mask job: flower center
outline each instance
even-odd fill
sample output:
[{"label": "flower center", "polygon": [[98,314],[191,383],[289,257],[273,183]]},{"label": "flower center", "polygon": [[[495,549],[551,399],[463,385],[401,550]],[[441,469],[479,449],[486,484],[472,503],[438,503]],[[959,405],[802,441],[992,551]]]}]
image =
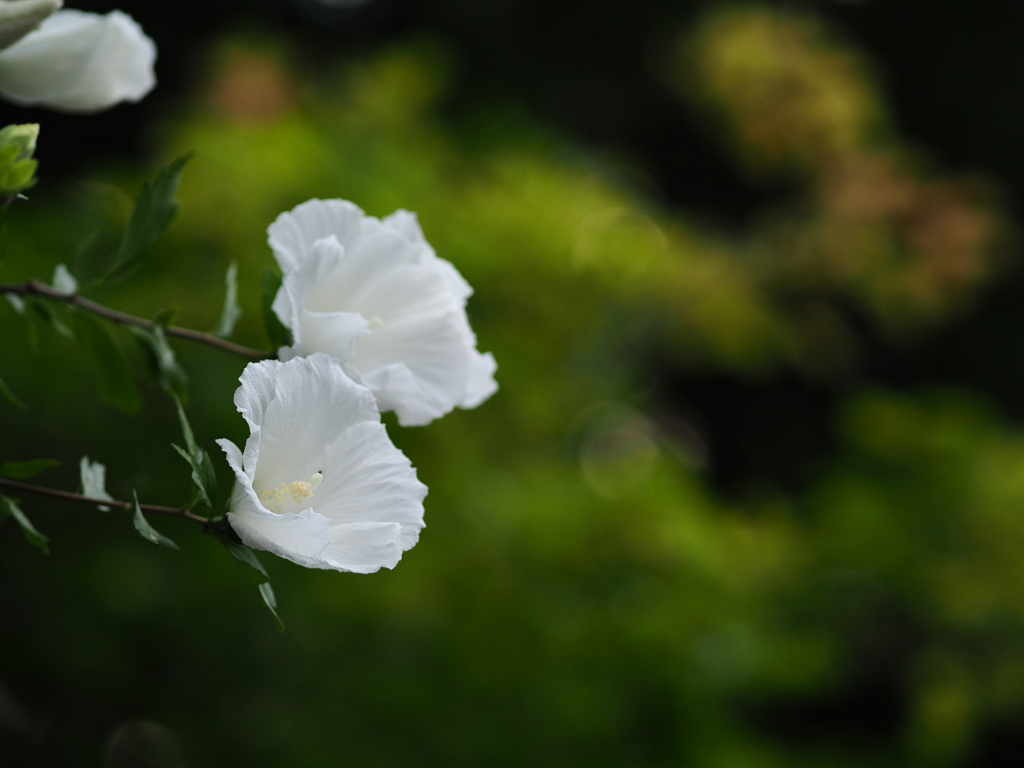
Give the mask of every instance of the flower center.
[{"label": "flower center", "polygon": [[324,476],[319,472],[315,472],[308,481],[295,481],[287,484],[282,483],[271,489],[258,491],[258,497],[263,506],[268,510],[276,514],[284,514],[287,506],[296,506],[301,509],[305,500],[312,497],[314,491],[322,480]]}]

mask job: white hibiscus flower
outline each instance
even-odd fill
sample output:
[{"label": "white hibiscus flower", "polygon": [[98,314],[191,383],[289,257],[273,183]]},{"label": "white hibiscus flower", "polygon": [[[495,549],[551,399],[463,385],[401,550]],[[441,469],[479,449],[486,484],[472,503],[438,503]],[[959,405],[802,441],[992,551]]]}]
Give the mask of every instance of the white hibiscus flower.
[{"label": "white hibiscus flower", "polygon": [[22,106],[41,106],[72,112],[94,112],[108,108],[122,101],[138,101],[154,87],[156,47],[132,18],[119,11],[102,15],[72,10],[60,10],[63,0],[0,0],[0,96]]},{"label": "white hibiscus flower", "polygon": [[251,429],[243,452],[228,439],[217,440],[237,477],[228,520],[243,542],[251,547],[268,551],[308,567],[364,573],[395,567],[404,552],[416,544],[423,522],[423,500],[428,489],[419,481],[409,461],[388,439],[371,391],[349,379],[336,360],[322,353],[285,362],[265,361],[247,365],[233,401]]},{"label": "white hibiscus flower", "polygon": [[282,215],[268,228],[269,242],[285,277],[272,308],[293,334],[293,346],[280,349],[281,359],[323,351],[340,359],[350,375],[373,390],[381,410],[395,410],[402,425],[423,425],[457,407],[474,408],[496,391],[494,357],[479,351],[464,308],[472,290],[451,263],[439,258],[424,237],[414,214],[402,210],[382,220],[365,215],[355,204],[341,200],[311,200]]}]

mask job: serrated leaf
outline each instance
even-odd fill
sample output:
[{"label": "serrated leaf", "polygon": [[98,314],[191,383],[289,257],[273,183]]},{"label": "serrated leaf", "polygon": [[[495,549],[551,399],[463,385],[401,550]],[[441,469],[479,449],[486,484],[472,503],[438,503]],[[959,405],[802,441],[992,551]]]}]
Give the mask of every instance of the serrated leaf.
[{"label": "serrated leaf", "polygon": [[195,487],[195,497],[190,507],[197,503],[202,503],[212,509],[213,505],[210,495],[207,489],[206,474],[203,459],[206,455],[197,459],[191,454],[179,445],[171,443],[172,447],[189,465],[192,471],[191,478]]},{"label": "serrated leaf", "polygon": [[13,405],[21,409],[26,409],[27,405],[16,396],[15,394],[4,381],[2,377],[0,377],[0,396],[2,396]]},{"label": "serrated leaf", "polygon": [[10,462],[0,465],[0,476],[13,479],[24,479],[32,477],[52,467],[60,466],[61,462],[54,459],[37,459],[17,462]]},{"label": "serrated leaf", "polygon": [[[88,498],[105,501],[113,501],[113,498],[105,491],[105,466],[98,462],[91,462],[87,456],[83,456],[80,462],[80,478],[82,489],[82,494]],[[97,508],[102,511],[109,511],[111,507],[103,506]]]},{"label": "serrated leaf", "polygon": [[99,393],[103,402],[130,414],[138,411],[142,403],[142,398],[135,384],[135,374],[122,349],[102,322],[85,313],[77,313],[76,318],[76,335],[80,344],[87,354],[96,374]]},{"label": "serrated leaf", "polygon": [[182,398],[186,397],[188,377],[185,371],[177,361],[176,355],[169,343],[163,328],[160,324],[156,324],[150,329],[134,326],[129,327],[130,332],[143,343],[160,385],[166,390]]},{"label": "serrated leaf", "polygon": [[221,316],[214,334],[223,338],[229,337],[242,313],[238,303],[237,276],[237,262],[231,262],[225,276],[225,298]]},{"label": "serrated leaf", "polygon": [[217,489],[215,469],[209,455],[198,445],[181,401],[171,393],[176,406],[182,431],[186,444],[186,448],[173,444],[174,449],[187,461],[192,470],[192,479],[197,491],[196,499],[213,509]]},{"label": "serrated leaf", "polygon": [[293,341],[291,332],[281,321],[272,308],[274,300],[281,286],[283,278],[280,273],[272,269],[268,269],[264,274],[261,283],[261,302],[264,325],[272,347],[276,350],[282,347],[291,345]]},{"label": "serrated leaf", "polygon": [[48,545],[49,539],[35,528],[14,500],[0,494],[0,516],[8,515],[14,518],[21,528],[25,537],[28,542],[42,550],[45,554],[49,554]]},{"label": "serrated leaf", "polygon": [[175,550],[179,550],[179,547],[172,541],[155,530],[145,518],[139,505],[136,492],[133,489],[133,503],[134,513],[133,520],[135,529],[146,539],[155,544],[164,547]]},{"label": "serrated leaf", "polygon": [[190,153],[178,158],[160,170],[153,180],[143,185],[135,201],[132,213],[113,261],[103,276],[102,281],[113,281],[123,279],[130,275],[139,265],[143,252],[158,239],[167,227],[180,206],[174,199],[183,168],[191,157]]},{"label": "serrated leaf", "polygon": [[67,266],[62,263],[56,266],[52,280],[52,285],[56,290],[71,294],[78,292],[78,282],[75,277],[71,274]]}]

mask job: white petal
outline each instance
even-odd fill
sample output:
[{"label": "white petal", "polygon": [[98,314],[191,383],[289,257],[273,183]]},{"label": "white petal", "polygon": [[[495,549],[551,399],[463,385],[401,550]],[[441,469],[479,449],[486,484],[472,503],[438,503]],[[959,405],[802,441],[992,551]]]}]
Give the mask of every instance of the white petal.
[{"label": "white petal", "polygon": [[335,286],[348,288],[342,296],[350,296],[376,277],[397,267],[421,263],[422,248],[408,240],[396,231],[383,225],[376,219],[366,217],[359,228],[346,240],[341,241],[345,254],[332,278]]},{"label": "white petal", "polygon": [[349,359],[354,353],[354,346],[356,339],[369,333],[367,320],[361,315],[348,312],[318,313],[302,310],[300,317],[301,339],[300,343],[295,345],[296,350],[320,351],[328,354],[343,362]]},{"label": "white petal", "polygon": [[449,290],[445,278],[434,268],[418,265],[402,265],[386,270],[381,270],[369,277],[358,290],[353,291],[347,307],[368,317],[375,318],[377,323],[384,326],[393,321],[410,317],[431,315],[435,316],[446,315],[460,311],[460,306]]},{"label": "white petal", "polygon": [[346,242],[360,226],[365,215],[362,210],[352,203],[342,200],[324,200],[312,199],[298,206],[289,212],[283,213],[268,227],[268,240],[282,271],[286,273],[303,263],[317,240],[333,235],[342,243]]},{"label": "white petal", "polygon": [[384,218],[382,222],[400,232],[411,241],[424,247],[430,262],[437,262],[434,266],[441,271],[448,282],[453,295],[459,300],[463,302],[473,293],[472,289],[455,267],[448,261],[438,258],[432,247],[427,242],[416,214],[403,209],[399,209],[389,216]]},{"label": "white petal", "polygon": [[323,553],[324,567],[364,574],[378,571],[381,567],[393,568],[400,559],[404,548],[400,545],[401,527],[394,523],[349,523],[330,527],[331,543]]},{"label": "white petal", "polygon": [[324,452],[349,426],[364,421],[379,422],[379,414],[371,391],[353,381],[345,374],[337,361],[322,353],[284,363],[265,361],[251,365],[276,366],[276,385],[274,399],[266,407],[260,427],[259,459],[255,470],[254,485],[260,489],[307,479],[313,474],[324,469]]},{"label": "white petal", "polygon": [[227,516],[232,527],[246,545],[256,549],[265,550],[307,567],[322,567],[323,555],[331,543],[329,520],[310,509],[298,514],[279,515],[245,507],[236,509]]},{"label": "white petal", "polygon": [[494,378],[497,367],[496,361],[491,353],[480,354],[473,349],[470,363],[468,380],[466,392],[462,400],[458,404],[461,408],[470,409],[476,407],[486,400],[497,391],[498,385]]},{"label": "white petal", "polygon": [[381,222],[389,227],[394,229],[411,241],[420,244],[427,245],[427,241],[420,225],[419,224],[417,214],[403,209],[399,209],[389,216],[385,217]]},{"label": "white petal", "polygon": [[240,387],[236,390],[233,400],[234,404],[252,430],[258,430],[267,407],[276,395],[276,378],[277,362],[270,360],[247,364],[240,378]]},{"label": "white petal", "polygon": [[[357,313],[330,311],[332,304],[328,295],[336,280],[335,275],[340,269],[345,251],[334,235],[316,241],[306,259],[295,269],[285,274],[282,285],[273,303],[273,309],[283,324],[292,331],[293,344],[282,357],[309,352],[324,352],[344,361],[352,355],[355,339],[368,333],[367,321]],[[328,311],[316,311],[321,307],[326,307]]]},{"label": "white petal", "polygon": [[[331,520],[332,525],[359,522],[396,522],[412,538],[423,526],[423,501],[428,489],[418,480],[410,461],[391,442],[382,423],[377,422],[365,422],[349,427],[324,454],[329,470],[325,470],[315,495],[315,508]],[[406,550],[416,539],[410,538]]]},{"label": "white petal", "polygon": [[75,112],[90,112],[105,109],[121,101],[138,101],[155,86],[154,66],[156,47],[132,18],[118,11],[103,15],[68,10],[58,12],[43,22],[40,28],[0,53],[0,93],[10,100],[23,105],[38,105]]},{"label": "white petal", "polygon": [[9,0],[0,3],[0,50],[6,49],[37,28],[46,19],[55,13],[62,5],[62,0]]},{"label": "white petal", "polygon": [[394,408],[403,426],[424,425],[452,410],[465,396],[469,377],[471,349],[467,343],[465,327],[460,324],[458,314],[401,318],[357,341],[355,354],[348,363],[361,372],[364,382],[373,388],[381,386],[375,371],[400,361],[412,374],[417,386],[415,393],[382,390],[390,402],[397,401]]}]

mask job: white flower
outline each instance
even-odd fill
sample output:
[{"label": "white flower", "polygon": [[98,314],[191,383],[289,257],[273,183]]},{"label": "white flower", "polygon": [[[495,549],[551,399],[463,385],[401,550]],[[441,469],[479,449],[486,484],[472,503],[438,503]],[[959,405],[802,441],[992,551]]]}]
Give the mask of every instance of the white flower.
[{"label": "white flower", "polygon": [[265,550],[308,567],[367,573],[396,566],[403,552],[414,546],[423,527],[423,499],[427,492],[407,458],[389,441],[370,390],[352,381],[333,358],[319,354],[286,362],[266,361],[247,365],[233,401],[249,425],[250,433],[243,453],[228,439],[217,440],[237,477],[228,520],[246,545]]},{"label": "white flower", "polygon": [[269,242],[285,277],[272,308],[292,332],[294,344],[279,351],[281,359],[323,351],[340,359],[349,374],[373,390],[381,410],[395,410],[402,425],[423,425],[457,407],[474,408],[496,391],[494,357],[479,352],[464,308],[472,290],[451,263],[439,258],[424,237],[414,214],[400,210],[382,221],[365,215],[360,208],[344,200],[311,200],[278,217],[268,230]]},{"label": "white flower", "polygon": [[154,87],[155,45],[132,18],[119,11],[103,15],[72,10],[59,10],[62,0],[0,0],[0,95],[15,103],[26,106],[41,106],[73,112],[94,112],[108,108],[122,101],[138,101]]}]

